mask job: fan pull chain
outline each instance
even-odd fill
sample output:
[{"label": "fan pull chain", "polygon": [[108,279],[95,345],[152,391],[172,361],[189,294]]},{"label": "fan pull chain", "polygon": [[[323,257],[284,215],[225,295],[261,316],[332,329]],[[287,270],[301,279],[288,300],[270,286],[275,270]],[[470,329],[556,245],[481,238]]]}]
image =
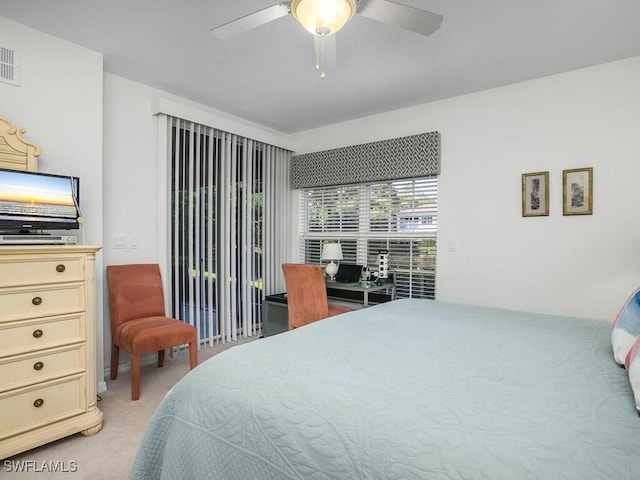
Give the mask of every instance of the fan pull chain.
[{"label": "fan pull chain", "polygon": [[321,35],[317,35],[315,43],[315,66],[316,70],[320,72],[320,78],[324,79],[326,76],[324,69],[325,63],[325,36]]}]

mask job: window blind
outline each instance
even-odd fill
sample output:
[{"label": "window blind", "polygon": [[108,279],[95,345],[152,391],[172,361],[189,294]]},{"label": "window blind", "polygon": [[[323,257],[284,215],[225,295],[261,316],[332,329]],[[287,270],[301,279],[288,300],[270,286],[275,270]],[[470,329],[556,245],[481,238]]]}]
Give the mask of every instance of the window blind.
[{"label": "window blind", "polygon": [[300,261],[321,264],[321,250],[323,241],[337,241],[341,243],[345,262],[361,264],[375,271],[378,253],[387,250],[389,257],[389,268],[396,278],[398,298],[435,298],[436,276],[437,208],[437,177],[414,178],[354,185],[346,185],[304,189],[300,195]]},{"label": "window blind", "polygon": [[288,173],[291,153],[283,149],[209,127],[169,117],[168,128],[171,204],[171,315],[197,327],[200,343],[214,345],[261,333],[261,303],[266,294],[275,293],[284,287],[280,275],[274,275],[286,257],[288,242],[275,243],[273,239],[289,236],[290,228],[287,215],[276,215],[289,204]]}]

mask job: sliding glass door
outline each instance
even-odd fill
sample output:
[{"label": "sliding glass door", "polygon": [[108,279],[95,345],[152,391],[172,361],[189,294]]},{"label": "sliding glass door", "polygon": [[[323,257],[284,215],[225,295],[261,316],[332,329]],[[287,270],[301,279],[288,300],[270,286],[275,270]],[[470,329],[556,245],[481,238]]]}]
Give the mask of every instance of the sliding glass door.
[{"label": "sliding glass door", "polygon": [[270,203],[277,202],[281,179],[275,172],[288,167],[289,152],[249,139],[183,120],[173,119],[170,132],[171,252],[172,315],[196,326],[202,342],[210,344],[237,340],[238,336],[249,337],[261,332],[261,303],[265,293],[265,271],[274,272],[273,262],[280,262],[277,250],[266,261],[265,250],[270,242],[267,230],[277,230],[289,227],[285,222],[277,222],[270,213],[274,207],[265,209],[265,199]]}]

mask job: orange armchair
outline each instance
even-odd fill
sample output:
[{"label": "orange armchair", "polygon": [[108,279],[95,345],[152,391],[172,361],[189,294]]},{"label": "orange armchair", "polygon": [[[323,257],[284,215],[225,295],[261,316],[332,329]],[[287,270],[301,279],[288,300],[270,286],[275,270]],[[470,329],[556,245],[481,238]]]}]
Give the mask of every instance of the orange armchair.
[{"label": "orange armchair", "polygon": [[326,318],[353,310],[348,307],[328,304],[327,292],[322,269],[319,265],[303,264],[282,264],[287,293],[289,330]]},{"label": "orange armchair", "polygon": [[111,353],[111,368],[110,379],[117,379],[119,355],[121,347],[131,355],[131,390],[132,400],[138,400],[140,395],[140,356],[146,353],[158,351],[158,367],[163,367],[165,349],[184,344],[189,344],[190,369],[194,369],[197,364],[197,333],[195,327],[176,319],[165,317],[164,298],[159,266],[155,264],[132,264],[130,265],[107,266],[107,280],[108,278],[112,344]]}]

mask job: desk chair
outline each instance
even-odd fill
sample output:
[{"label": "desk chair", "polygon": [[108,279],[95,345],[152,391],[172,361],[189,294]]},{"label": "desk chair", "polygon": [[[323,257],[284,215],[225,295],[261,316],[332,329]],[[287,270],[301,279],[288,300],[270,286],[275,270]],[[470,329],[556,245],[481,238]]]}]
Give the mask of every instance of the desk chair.
[{"label": "desk chair", "polygon": [[197,364],[197,333],[195,327],[176,319],[165,317],[164,298],[159,266],[155,264],[133,264],[131,265],[107,266],[112,341],[110,378],[115,381],[118,372],[119,350],[123,349],[131,355],[131,390],[132,400],[138,400],[140,395],[140,355],[157,350],[158,356],[158,367],[163,367],[165,349],[184,344],[189,344],[190,369],[194,369]]},{"label": "desk chair", "polygon": [[303,264],[283,264],[282,267],[286,284],[288,308],[289,330],[326,318],[353,310],[348,307],[328,304],[327,292],[322,269],[319,265]]}]

